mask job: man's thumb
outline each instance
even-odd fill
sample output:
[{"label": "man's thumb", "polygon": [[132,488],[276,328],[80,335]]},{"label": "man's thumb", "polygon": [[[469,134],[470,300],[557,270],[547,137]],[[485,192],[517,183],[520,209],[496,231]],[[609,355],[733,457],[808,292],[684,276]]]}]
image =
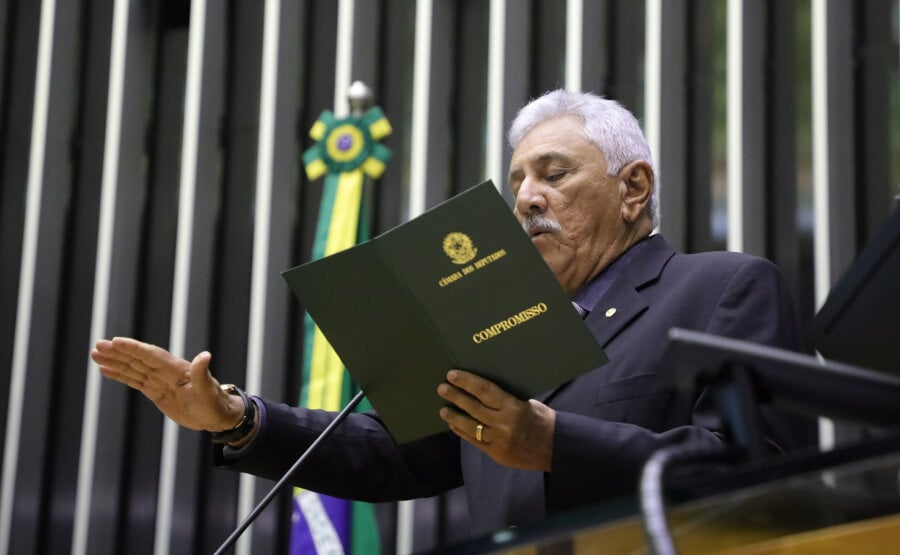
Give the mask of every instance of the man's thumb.
[{"label": "man's thumb", "polygon": [[211,375],[209,371],[209,365],[211,358],[211,353],[204,351],[194,357],[190,364],[190,378],[192,383],[198,385],[207,381],[210,379]]}]

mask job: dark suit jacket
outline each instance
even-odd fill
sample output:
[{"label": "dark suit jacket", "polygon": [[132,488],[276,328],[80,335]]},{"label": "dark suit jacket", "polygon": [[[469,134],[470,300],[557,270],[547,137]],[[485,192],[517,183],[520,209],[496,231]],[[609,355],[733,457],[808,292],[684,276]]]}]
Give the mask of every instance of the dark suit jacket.
[{"label": "dark suit jacket", "polygon": [[[668,330],[674,326],[791,349],[798,348],[800,337],[793,304],[781,274],[773,264],[761,258],[727,252],[684,255],[670,248],[661,236],[654,236],[626,267],[585,320],[610,359],[608,363],[540,397],[557,412],[551,473],[517,470],[498,465],[480,451],[448,432],[397,447],[374,413],[352,415],[299,473],[295,485],[336,496],[372,501],[382,501],[426,497],[465,484],[475,535],[515,525],[522,526],[552,513],[636,491],[638,474],[644,461],[656,448],[673,443],[713,444],[722,441],[718,420],[699,394],[686,400],[666,388],[656,373]],[[330,414],[261,401],[266,423],[248,447],[237,453],[216,452],[216,464],[277,479],[332,418]],[[769,436],[782,445],[790,445],[789,437],[780,437],[778,429],[768,429]],[[559,362],[565,365],[565,353],[560,353]]]}]

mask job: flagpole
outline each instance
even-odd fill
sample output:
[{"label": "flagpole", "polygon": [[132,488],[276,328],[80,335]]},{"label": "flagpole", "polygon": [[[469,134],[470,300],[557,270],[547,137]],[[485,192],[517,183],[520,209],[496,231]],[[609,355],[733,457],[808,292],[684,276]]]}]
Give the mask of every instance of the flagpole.
[{"label": "flagpole", "polygon": [[[372,91],[364,82],[358,80],[353,82],[347,90],[347,99],[350,112],[353,117],[361,118],[374,104],[374,95]],[[371,211],[373,195],[372,178],[366,175],[363,179],[363,199],[361,209],[366,210],[365,216],[361,215],[361,221],[371,222]],[[372,230],[366,230],[367,237]]]}]

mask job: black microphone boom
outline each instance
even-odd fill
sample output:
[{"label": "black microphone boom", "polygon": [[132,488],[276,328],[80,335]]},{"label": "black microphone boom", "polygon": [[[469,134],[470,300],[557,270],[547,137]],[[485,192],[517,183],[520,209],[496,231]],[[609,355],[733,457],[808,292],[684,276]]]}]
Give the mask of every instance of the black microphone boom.
[{"label": "black microphone boom", "polygon": [[219,547],[215,552],[215,555],[220,555],[235,543],[239,537],[252,523],[285,485],[308,457],[356,407],[364,396],[364,391],[359,391],[316,439],[313,443],[308,446],[293,465],[244,519],[232,533]]}]

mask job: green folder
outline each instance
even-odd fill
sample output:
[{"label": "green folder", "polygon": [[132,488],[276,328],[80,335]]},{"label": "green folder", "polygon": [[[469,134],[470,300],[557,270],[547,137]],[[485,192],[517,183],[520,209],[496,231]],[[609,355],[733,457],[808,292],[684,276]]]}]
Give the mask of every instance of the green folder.
[{"label": "green folder", "polygon": [[446,403],[435,391],[450,369],[464,369],[490,380],[521,399],[532,398],[606,362],[606,356],[573,307],[569,299],[492,183],[488,181],[466,190],[408,222],[353,248],[283,271],[284,279],[324,334],[397,442],[402,443],[448,430],[438,413]]}]

